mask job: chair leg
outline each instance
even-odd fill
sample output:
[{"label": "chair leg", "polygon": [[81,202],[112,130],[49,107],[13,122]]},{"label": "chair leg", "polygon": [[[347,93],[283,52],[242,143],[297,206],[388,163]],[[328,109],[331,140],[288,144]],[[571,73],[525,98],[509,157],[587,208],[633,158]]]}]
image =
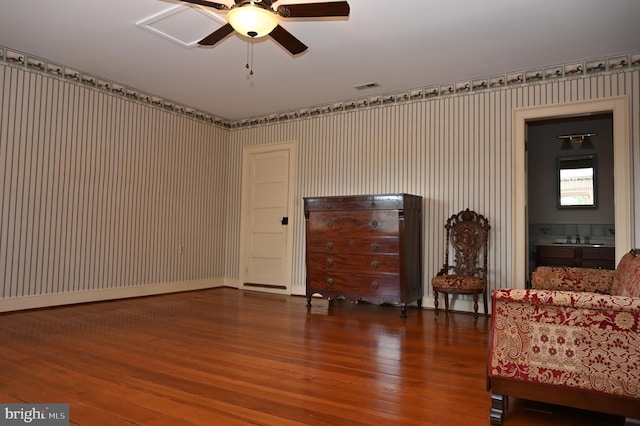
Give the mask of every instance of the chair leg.
[{"label": "chair leg", "polygon": [[477,322],[479,316],[478,311],[478,300],[479,298],[478,293],[474,293],[476,294],[473,294],[473,298],[474,316],[474,322]]},{"label": "chair leg", "polygon": [[445,310],[448,315],[449,311],[449,293],[442,293],[444,294],[445,304]]},{"label": "chair leg", "polygon": [[483,292],[483,301],[485,317],[488,317],[489,315],[488,308],[487,291],[486,286]]},{"label": "chair leg", "polygon": [[437,318],[438,314],[438,308],[439,304],[438,297],[438,292],[434,290],[434,299],[435,315]]}]

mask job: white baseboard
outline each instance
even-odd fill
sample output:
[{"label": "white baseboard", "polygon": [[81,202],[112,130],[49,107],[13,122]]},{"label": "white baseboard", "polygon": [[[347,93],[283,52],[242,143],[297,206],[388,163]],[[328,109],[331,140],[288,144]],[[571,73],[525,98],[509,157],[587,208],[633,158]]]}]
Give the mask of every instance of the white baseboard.
[{"label": "white baseboard", "polygon": [[[116,299],[136,297],[221,287],[228,287],[238,289],[242,288],[238,279],[219,278],[210,279],[151,284],[139,286],[61,293],[0,299],[0,312],[6,312],[29,309],[111,300]],[[452,298],[450,306],[452,310],[467,312],[473,312],[472,301]],[[434,309],[433,297],[424,297],[422,307]],[[305,296],[304,292],[294,290],[291,295],[296,296]],[[444,309],[444,302],[443,295],[440,295],[440,309]],[[483,314],[482,296],[479,301],[479,311]],[[491,312],[491,305],[489,300],[489,309]],[[299,290],[299,286],[294,288]]]},{"label": "white baseboard", "polygon": [[0,299],[0,312],[5,312],[29,309],[93,302],[161,294],[185,291],[197,290],[227,286],[235,288],[240,287],[236,281],[222,278],[151,284],[139,286],[72,292],[50,294],[18,297]]}]

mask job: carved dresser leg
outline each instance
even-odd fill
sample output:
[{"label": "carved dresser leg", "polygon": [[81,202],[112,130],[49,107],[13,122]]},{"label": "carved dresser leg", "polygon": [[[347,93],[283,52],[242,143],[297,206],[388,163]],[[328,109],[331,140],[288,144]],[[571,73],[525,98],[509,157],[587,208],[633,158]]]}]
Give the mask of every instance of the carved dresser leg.
[{"label": "carved dresser leg", "polygon": [[491,400],[490,423],[493,425],[502,425],[504,420],[505,415],[508,409],[508,396],[496,394],[491,394]]}]

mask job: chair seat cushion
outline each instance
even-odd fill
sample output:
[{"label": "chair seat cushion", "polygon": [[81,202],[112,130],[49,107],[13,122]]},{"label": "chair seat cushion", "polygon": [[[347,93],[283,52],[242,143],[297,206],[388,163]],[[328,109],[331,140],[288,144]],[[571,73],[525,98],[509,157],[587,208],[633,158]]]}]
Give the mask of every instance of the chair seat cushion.
[{"label": "chair seat cushion", "polygon": [[440,275],[432,278],[432,285],[435,291],[450,292],[460,291],[471,292],[482,292],[485,287],[485,280],[481,278],[473,276],[455,275]]},{"label": "chair seat cushion", "polygon": [[614,276],[613,284],[611,290],[611,295],[633,297],[640,297],[640,256],[634,249],[623,256],[616,269]]}]

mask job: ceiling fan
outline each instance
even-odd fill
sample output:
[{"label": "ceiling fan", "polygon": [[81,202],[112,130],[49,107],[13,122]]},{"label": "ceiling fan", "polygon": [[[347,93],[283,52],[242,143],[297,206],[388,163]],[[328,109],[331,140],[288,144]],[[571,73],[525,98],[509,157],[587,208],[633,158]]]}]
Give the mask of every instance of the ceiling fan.
[{"label": "ceiling fan", "polygon": [[294,55],[304,52],[308,47],[277,23],[279,18],[307,18],[341,16],[348,16],[350,9],[347,1],[290,4],[280,5],[274,10],[271,5],[279,0],[234,0],[234,4],[230,7],[224,4],[205,0],[180,0],[189,3],[208,7],[227,12],[227,23],[197,43],[201,45],[214,45],[235,31],[244,36],[255,38],[269,36]]}]

